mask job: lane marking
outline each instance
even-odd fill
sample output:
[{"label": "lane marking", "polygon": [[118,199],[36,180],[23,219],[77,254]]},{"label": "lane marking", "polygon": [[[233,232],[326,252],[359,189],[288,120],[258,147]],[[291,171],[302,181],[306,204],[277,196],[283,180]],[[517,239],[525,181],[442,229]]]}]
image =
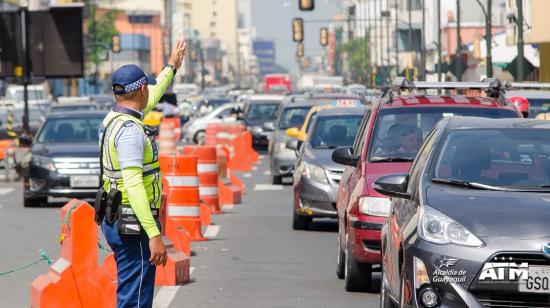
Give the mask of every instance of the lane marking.
[{"label": "lane marking", "polygon": [[190,271],[189,275],[191,276],[193,273],[195,269],[195,267],[190,267]]},{"label": "lane marking", "polygon": [[[233,209],[234,205],[232,204],[225,204],[227,205],[222,205],[222,209],[225,210],[229,210]],[[1,209],[1,204],[0,207]]]},{"label": "lane marking", "polygon": [[0,195],[5,195],[9,194],[14,191],[14,188],[0,188]]},{"label": "lane marking", "polygon": [[246,173],[242,176],[245,178],[249,178],[252,177],[252,174],[250,173]]},{"label": "lane marking", "polygon": [[256,171],[258,168],[255,166],[253,166],[252,169],[254,171]]},{"label": "lane marking", "polygon": [[220,229],[220,226],[218,225],[210,225],[206,227],[206,230],[203,235],[207,238],[215,238],[217,235]]},{"label": "lane marking", "polygon": [[283,185],[262,184],[255,184],[254,190],[257,191],[277,191],[282,190],[284,189]]},{"label": "lane marking", "polygon": [[271,174],[270,170],[267,170],[262,174],[266,175],[270,175]]},{"label": "lane marking", "polygon": [[168,308],[171,303],[172,302],[181,286],[163,286],[159,288],[158,287],[158,291],[154,298],[153,303],[153,308]]}]

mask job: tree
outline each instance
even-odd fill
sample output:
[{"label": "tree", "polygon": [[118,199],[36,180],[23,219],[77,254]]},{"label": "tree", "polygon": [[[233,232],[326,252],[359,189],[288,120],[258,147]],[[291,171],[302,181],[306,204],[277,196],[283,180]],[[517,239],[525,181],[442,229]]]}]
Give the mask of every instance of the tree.
[{"label": "tree", "polygon": [[347,55],[347,60],[349,68],[351,73],[351,77],[354,82],[364,84],[368,82],[369,78],[370,58],[370,54],[368,38],[364,37],[365,38],[359,38],[353,39],[349,41],[340,48],[342,52]]},{"label": "tree", "polygon": [[96,11],[96,5],[90,5],[88,18],[87,21],[87,30],[89,42],[89,47],[87,56],[87,60],[97,68],[101,62],[105,61],[105,55],[112,46],[112,37],[119,34],[115,27],[114,23],[118,13],[118,10],[111,9],[102,14],[98,15]]}]

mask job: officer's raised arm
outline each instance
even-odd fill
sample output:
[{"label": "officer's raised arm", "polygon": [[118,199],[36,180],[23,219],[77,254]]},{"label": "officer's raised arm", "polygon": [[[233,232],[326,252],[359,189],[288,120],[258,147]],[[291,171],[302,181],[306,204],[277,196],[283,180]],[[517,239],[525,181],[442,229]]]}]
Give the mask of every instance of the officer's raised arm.
[{"label": "officer's raised arm", "polygon": [[187,52],[187,45],[186,41],[178,40],[170,56],[168,63],[165,67],[157,77],[156,80],[156,85],[149,86],[149,99],[146,107],[143,111],[144,115],[150,112],[158,103],[168,87],[172,81],[177,71],[182,65],[183,59]]}]

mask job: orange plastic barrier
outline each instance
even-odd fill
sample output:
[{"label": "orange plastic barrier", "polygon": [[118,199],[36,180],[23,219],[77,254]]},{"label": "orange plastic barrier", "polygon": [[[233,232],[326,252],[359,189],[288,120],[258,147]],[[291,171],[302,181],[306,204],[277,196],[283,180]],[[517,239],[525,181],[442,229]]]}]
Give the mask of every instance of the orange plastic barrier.
[{"label": "orange plastic barrier", "polygon": [[15,141],[10,139],[11,140],[0,140],[0,160],[4,160],[6,156],[6,152],[8,148],[14,148],[15,146]]},{"label": "orange plastic barrier", "polygon": [[174,132],[174,123],[162,121],[159,128],[158,143],[159,149],[159,153],[167,154],[171,154],[176,153],[176,135]]},{"label": "orange plastic barrier", "polygon": [[220,125],[216,123],[212,123],[207,125],[205,143],[205,145],[216,145],[217,143],[217,135],[219,131],[220,127]]},{"label": "orange plastic barrier", "polygon": [[175,139],[175,141],[179,141],[181,138],[181,123],[179,118],[163,118],[163,119],[161,123],[162,126],[162,123],[169,123],[172,125]]},{"label": "orange plastic barrier", "polygon": [[[59,259],[51,265],[49,274],[39,276],[31,283],[30,299],[31,307],[114,307],[116,302],[116,280],[113,280],[104,267],[98,265],[98,228],[94,221],[94,210],[87,202],[73,199],[61,209],[62,233],[64,240]],[[66,214],[68,218],[67,225],[63,224]]]},{"label": "orange plastic barrier", "polygon": [[[175,228],[172,225],[185,229],[189,234],[192,241],[202,241],[207,239],[202,236],[202,228],[201,213],[199,193],[199,182],[197,170],[197,157],[189,155],[178,155],[176,158],[176,164],[175,175],[165,175],[166,181],[169,188],[167,191],[167,204],[166,217],[167,232],[169,232]],[[177,236],[172,236],[168,233],[166,234],[174,241]]]},{"label": "orange plastic barrier", "polygon": [[218,189],[218,171],[217,152],[215,146],[185,146],[183,152],[184,154],[193,155],[197,155],[198,159],[197,169],[199,177],[199,190],[201,203],[203,202],[207,204],[211,207],[212,213],[217,214],[222,213],[219,202]]}]

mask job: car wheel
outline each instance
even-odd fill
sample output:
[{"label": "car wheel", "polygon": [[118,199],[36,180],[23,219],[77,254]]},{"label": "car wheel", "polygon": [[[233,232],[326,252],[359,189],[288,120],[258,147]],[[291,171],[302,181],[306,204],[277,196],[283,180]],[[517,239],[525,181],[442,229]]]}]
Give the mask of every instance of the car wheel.
[{"label": "car wheel", "polygon": [[195,134],[195,139],[194,137],[195,142],[199,145],[201,145],[205,144],[206,138],[206,132],[204,131],[200,131]]},{"label": "car wheel", "polygon": [[383,268],[381,270],[382,273],[380,291],[380,307],[383,308],[390,308],[394,306],[389,298],[387,289],[386,284],[386,275]]},{"label": "car wheel", "polygon": [[310,224],[312,220],[312,218],[310,217],[298,215],[295,211],[294,213],[293,216],[293,222],[292,226],[294,230],[308,230]]},{"label": "car wheel", "polygon": [[39,207],[45,205],[47,205],[47,197],[31,198],[26,198],[25,196],[23,204],[25,208],[26,207]]},{"label": "car wheel", "polygon": [[352,255],[352,251],[351,244],[349,240],[349,235],[350,234],[346,233],[346,239],[345,262],[345,287],[346,291],[351,292],[361,292],[368,291],[371,286],[372,268],[370,264],[361,264],[356,261]]},{"label": "car wheel", "polygon": [[342,249],[340,232],[339,231],[338,238],[338,246],[337,265],[336,274],[339,279],[344,279],[345,277],[345,253],[343,249]]},{"label": "car wheel", "polygon": [[274,175],[272,177],[272,184],[274,185],[278,185],[282,184],[282,176],[278,176]]}]

